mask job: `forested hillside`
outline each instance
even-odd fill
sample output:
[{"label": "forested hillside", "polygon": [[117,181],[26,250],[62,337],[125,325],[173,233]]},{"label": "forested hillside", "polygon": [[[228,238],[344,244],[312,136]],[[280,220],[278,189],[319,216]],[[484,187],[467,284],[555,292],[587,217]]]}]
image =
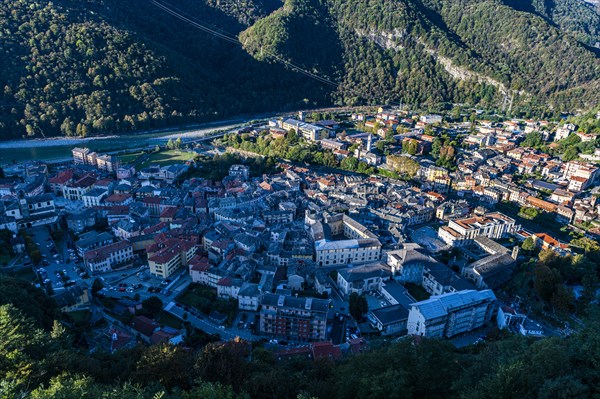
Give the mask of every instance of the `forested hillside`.
[{"label": "forested hillside", "polygon": [[508,398],[592,398],[600,389],[600,331],[597,308],[590,310],[588,326],[572,337],[532,340],[519,336],[491,338],[491,342],[458,350],[446,341],[406,338],[395,343],[373,340],[370,349],[360,354],[351,355],[338,362],[325,358],[314,361],[303,357],[278,361],[274,353],[258,345],[253,346],[240,342],[215,342],[194,340],[192,335],[186,341],[186,347],[168,345],[140,346],[111,353],[99,351],[90,354],[79,329],[67,330],[61,323],[51,318],[57,314],[55,304],[39,302],[43,293],[18,280],[0,276],[0,286],[12,294],[0,297],[0,398],[69,399],[149,399],[153,398],[174,399],[210,398],[217,399],[282,398],[338,398],[342,399],[365,398],[379,399],[398,398],[459,398],[463,399]]},{"label": "forested hillside", "polygon": [[587,45],[594,46],[600,48],[600,2],[596,5],[591,4],[583,0],[505,0],[506,3],[518,9],[538,14],[558,26],[565,31],[573,33],[576,38]]},{"label": "forested hillside", "polygon": [[[222,40],[178,21],[148,2],[140,0],[91,0],[85,1],[63,0],[0,0],[0,126],[0,138],[17,138],[22,136],[77,135],[115,133],[221,118],[237,114],[292,109],[325,103],[326,94],[322,86],[302,78],[282,65],[257,62],[238,45]],[[197,16],[236,34],[245,26],[217,9],[194,1],[182,0],[177,4]]]},{"label": "forested hillside", "polygon": [[335,104],[406,104],[433,108],[456,102],[492,108],[505,107],[512,98],[514,114],[585,110],[597,105],[600,86],[600,51],[592,46],[598,38],[598,15],[593,7],[578,0],[537,1],[489,0],[159,0],[160,4],[182,17],[202,24],[203,29],[181,20],[149,0],[0,0],[0,138],[16,138],[24,136],[81,135],[116,133],[226,118],[230,116]]}]

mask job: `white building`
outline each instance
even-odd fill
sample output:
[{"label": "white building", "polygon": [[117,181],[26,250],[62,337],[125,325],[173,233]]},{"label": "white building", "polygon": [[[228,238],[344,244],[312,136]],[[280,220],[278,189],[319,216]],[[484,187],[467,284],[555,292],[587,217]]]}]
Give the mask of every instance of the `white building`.
[{"label": "white building", "polygon": [[339,270],[337,277],[337,284],[340,291],[342,293],[347,297],[353,293],[360,295],[372,291],[379,291],[383,282],[387,280],[392,276],[388,266],[378,262],[350,268]]},{"label": "white building", "polygon": [[431,114],[429,115],[425,115],[421,116],[419,120],[424,123],[426,124],[430,124],[441,123],[442,121],[442,116],[440,115]]},{"label": "white building", "polygon": [[[315,246],[315,261],[321,266],[351,264],[363,264],[378,261],[381,255],[381,244],[375,235],[362,225],[346,215],[341,214],[337,214],[326,217],[324,221],[327,225],[326,231],[321,222],[309,222]],[[342,235],[347,239],[333,240],[332,237]]]},{"label": "white building", "polygon": [[243,181],[244,181],[248,180],[250,171],[249,172],[249,167],[244,165],[239,164],[235,164],[229,167],[229,177],[237,178]]},{"label": "white building", "polygon": [[129,241],[125,240],[121,241],[90,250],[83,254],[84,263],[91,273],[98,273],[110,271],[114,266],[125,263],[133,259],[133,247]]},{"label": "white building", "polygon": [[455,335],[473,330],[489,323],[495,311],[496,305],[496,298],[492,290],[477,291],[473,290],[466,290],[432,297],[427,300],[411,304],[407,325],[408,334],[417,335],[433,338],[449,338]]},{"label": "white building", "polygon": [[95,188],[83,194],[82,198],[84,206],[90,208],[96,206],[100,206],[102,200],[108,195],[107,191],[101,188]]},{"label": "white building", "polygon": [[472,243],[474,238],[480,236],[484,236],[493,239],[497,239],[505,237],[510,233],[517,229],[515,225],[515,220],[499,212],[494,212],[481,216],[475,216],[452,220],[449,222],[448,226],[443,226],[439,228],[438,235],[444,242],[454,247],[457,247]]}]

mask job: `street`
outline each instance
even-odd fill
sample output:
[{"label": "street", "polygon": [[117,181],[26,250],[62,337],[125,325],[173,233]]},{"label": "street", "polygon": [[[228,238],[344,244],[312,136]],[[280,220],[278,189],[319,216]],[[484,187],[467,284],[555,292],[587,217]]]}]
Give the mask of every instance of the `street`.
[{"label": "street", "polygon": [[234,327],[230,328],[220,325],[207,319],[197,311],[193,309],[187,311],[182,307],[178,306],[174,301],[167,304],[164,310],[183,320],[190,322],[192,326],[212,335],[218,334],[224,340],[232,340],[238,337],[251,341],[256,341],[261,338],[256,336],[246,329],[239,329]]}]

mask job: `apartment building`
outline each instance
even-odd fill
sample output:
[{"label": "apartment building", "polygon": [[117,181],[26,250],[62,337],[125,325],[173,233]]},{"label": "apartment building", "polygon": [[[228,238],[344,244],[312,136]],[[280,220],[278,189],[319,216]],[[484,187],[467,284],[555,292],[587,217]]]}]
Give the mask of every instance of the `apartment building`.
[{"label": "apartment building", "polygon": [[597,179],[600,174],[600,169],[589,164],[574,161],[563,164],[563,178],[569,181],[568,191],[577,192],[584,190],[597,180]]},{"label": "apartment building", "polygon": [[63,186],[63,195],[67,200],[75,201],[82,200],[84,195],[91,190],[96,182],[96,179],[93,175],[89,174],[82,177],[76,181]]},{"label": "apartment building", "polygon": [[92,151],[88,148],[73,148],[72,150],[73,160],[75,164],[81,164],[90,165],[108,173],[115,173],[118,169],[120,165],[120,162],[118,158],[114,156],[103,154],[98,154]]},{"label": "apartment building", "polygon": [[87,148],[79,148],[77,147],[72,149],[73,160],[75,164],[86,164],[87,162],[87,155],[91,153],[91,150]]},{"label": "apartment building", "polygon": [[99,247],[88,251],[83,254],[84,263],[91,273],[100,273],[109,271],[116,266],[127,262],[133,260],[133,247],[129,241],[124,240],[118,242]]},{"label": "apartment building", "polygon": [[100,170],[110,173],[116,173],[120,166],[120,163],[117,157],[109,155],[98,155],[96,158],[96,167]]},{"label": "apartment building", "polygon": [[100,206],[102,201],[108,194],[106,190],[102,188],[94,188],[82,195],[82,199],[85,207],[89,207],[88,208],[96,206]]},{"label": "apartment building", "polygon": [[197,249],[196,243],[190,240],[176,239],[169,239],[153,244],[147,248],[149,270],[152,275],[165,279],[169,277],[182,266],[187,266],[196,253]]},{"label": "apartment building", "polygon": [[496,309],[496,298],[492,290],[477,291],[473,290],[465,290],[431,297],[427,300],[411,304],[407,325],[408,334],[417,335],[433,338],[449,338],[458,334],[474,330],[489,323]]},{"label": "apartment building", "polygon": [[303,122],[293,119],[287,119],[282,122],[281,127],[288,131],[295,130],[297,134],[302,135],[306,139],[312,141],[318,141],[327,138],[329,135],[329,130],[323,127]]},{"label": "apartment building", "polygon": [[291,341],[321,341],[326,340],[327,320],[327,314],[329,309],[330,301],[321,299],[295,297],[287,295],[280,295],[268,293],[263,295],[261,302],[262,307],[260,313],[260,331],[264,334]]},{"label": "apartment building", "polygon": [[484,236],[493,239],[497,239],[505,237],[516,229],[515,220],[499,212],[494,212],[479,216],[473,216],[465,218],[450,220],[448,226],[441,226],[438,231],[439,238],[453,247],[457,247],[472,243],[474,238],[478,236]]},{"label": "apartment building", "polygon": [[250,173],[249,167],[244,165],[239,164],[235,164],[231,166],[230,165],[228,176],[229,174],[229,177],[237,178],[243,181],[244,181],[248,180]]},{"label": "apartment building", "polygon": [[[315,260],[318,265],[322,266],[346,264],[362,264],[376,261],[380,259],[381,253],[381,243],[374,234],[370,232],[367,228],[346,215],[340,214],[326,216],[324,219],[324,224],[318,221],[310,225],[315,247]],[[342,235],[345,239],[333,239]]]},{"label": "apartment building", "polygon": [[352,293],[362,294],[371,291],[379,291],[383,282],[391,278],[392,274],[388,266],[379,262],[368,264],[351,268],[339,270],[337,278],[337,285],[342,294],[347,297]]}]

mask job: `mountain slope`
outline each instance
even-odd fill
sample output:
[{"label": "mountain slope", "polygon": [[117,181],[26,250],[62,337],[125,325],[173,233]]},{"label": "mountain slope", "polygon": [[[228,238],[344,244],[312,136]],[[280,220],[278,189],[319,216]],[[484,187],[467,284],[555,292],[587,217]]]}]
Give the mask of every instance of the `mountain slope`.
[{"label": "mountain slope", "polygon": [[[65,134],[69,135],[96,134],[130,131],[225,117],[242,113],[272,111],[325,103],[327,93],[320,85],[302,78],[282,65],[257,62],[237,45],[221,40],[207,33],[182,23],[146,1],[132,0],[89,0],[85,2],[70,0],[41,1],[29,0],[0,0],[0,32],[2,43],[0,51],[0,138]],[[233,18],[207,5],[189,0],[178,2],[178,6],[186,11],[231,30],[234,35],[245,27]]]},{"label": "mountain slope", "polygon": [[[461,101],[471,103],[492,103],[505,93],[521,104],[529,103],[533,107],[546,103],[557,107],[586,108],[598,102],[597,91],[599,86],[600,64],[598,57],[593,51],[537,14],[516,9],[499,1],[491,0],[404,0],[396,1],[374,0],[328,0],[327,4],[345,48],[344,82],[336,94],[345,102],[352,102],[363,97],[359,93],[375,94],[374,98],[393,99],[411,103],[432,103],[446,101]],[[253,54],[253,43],[278,43],[279,55],[311,66],[311,54],[299,54],[286,51],[292,41],[302,39],[292,37],[282,16],[301,3],[304,8],[322,6],[323,1],[295,0],[286,2],[284,7],[247,30],[240,36],[245,47]]]},{"label": "mountain slope", "polygon": [[[514,111],[527,114],[591,108],[598,104],[600,69],[599,54],[590,45],[598,33],[594,9],[578,0],[315,0],[158,0],[174,13],[203,25],[199,28],[177,18],[148,0],[0,0],[0,138],[64,134],[73,135],[116,133],[227,117],[232,115],[336,104],[407,104],[440,108],[457,102],[484,107],[505,107],[511,101]],[[578,23],[577,15],[586,15]]]},{"label": "mountain slope", "polygon": [[600,4],[596,5],[591,4],[582,0],[503,0],[506,4],[517,9],[538,14],[565,31],[573,34],[576,39],[587,45],[600,48]]}]

